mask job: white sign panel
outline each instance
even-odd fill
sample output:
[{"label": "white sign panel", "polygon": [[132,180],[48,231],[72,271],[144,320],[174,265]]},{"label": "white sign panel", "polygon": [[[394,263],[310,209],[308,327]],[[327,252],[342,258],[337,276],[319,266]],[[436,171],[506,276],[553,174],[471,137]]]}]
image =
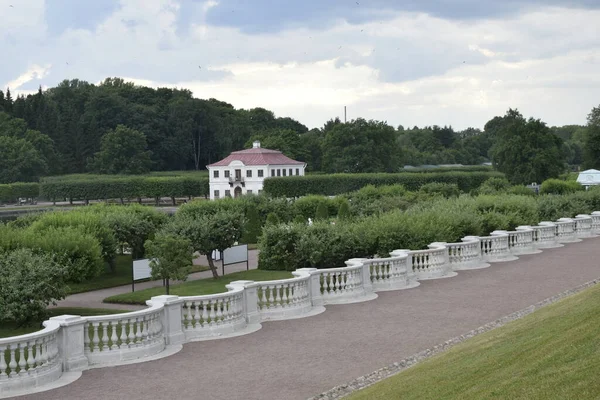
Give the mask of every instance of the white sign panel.
[{"label": "white sign panel", "polygon": [[150,259],[142,259],[138,260],[133,260],[133,281],[150,278],[151,276]]},{"label": "white sign panel", "polygon": [[212,255],[212,257],[214,261],[218,261],[221,260],[221,253],[217,250],[213,250]]},{"label": "white sign panel", "polygon": [[223,251],[223,264],[232,264],[244,262],[248,261],[248,249],[247,244],[242,245],[234,246]]}]

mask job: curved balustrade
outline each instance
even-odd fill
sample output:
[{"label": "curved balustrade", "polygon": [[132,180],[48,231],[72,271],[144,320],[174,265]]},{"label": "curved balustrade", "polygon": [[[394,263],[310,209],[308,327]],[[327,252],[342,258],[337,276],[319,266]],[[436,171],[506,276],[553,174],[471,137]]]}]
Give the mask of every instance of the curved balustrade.
[{"label": "curved balustrade", "polygon": [[580,214],[575,217],[575,226],[576,236],[579,238],[587,238],[597,236],[592,230],[592,225],[593,223],[591,215]]},{"label": "curved balustrade", "polygon": [[153,355],[165,349],[165,341],[162,323],[163,305],[155,305],[145,310],[128,313],[104,316],[86,317],[86,322],[84,326],[84,350],[90,364],[105,364],[131,360]]},{"label": "curved balustrade", "polygon": [[483,260],[487,262],[499,262],[512,261],[518,259],[510,252],[508,235],[504,233],[497,233],[486,237],[479,237]]},{"label": "curved balustrade", "polygon": [[424,250],[410,251],[409,253],[412,259],[412,268],[418,279],[421,280],[433,279],[445,277],[450,277],[458,275],[452,269],[448,261],[448,251],[446,246],[441,243],[434,243],[429,246],[431,249]]},{"label": "curved balustrade", "polygon": [[365,290],[365,282],[370,278],[364,279],[363,272],[363,265],[360,259],[348,261],[349,266],[340,268],[323,269],[311,271],[311,275],[319,278],[320,295],[324,304],[336,304],[347,303],[371,300],[378,296],[373,293]]},{"label": "curved balustrade", "polygon": [[419,286],[419,280],[456,276],[456,271],[488,267],[490,262],[517,260],[515,255],[537,253],[539,248],[561,247],[563,243],[582,241],[579,237],[590,237],[600,233],[600,211],[588,215],[578,215],[575,219],[562,218],[555,222],[542,222],[537,226],[519,226],[514,232],[496,231],[486,237],[466,236],[458,243],[432,243],[427,250],[394,250],[388,258],[357,258],[346,261],[346,267],[325,269],[304,268],[293,272],[294,278],[272,281],[236,281],[226,285],[228,292],[203,296],[157,296],[148,301],[149,308],[141,311],[104,316],[86,317],[63,315],[44,322],[45,329],[32,334],[0,339],[0,395],[50,383],[60,378],[63,372],[78,371],[94,365],[115,365],[125,361],[147,358],[162,352],[169,346],[195,340],[211,339],[250,333],[260,328],[261,321],[306,317],[324,311],[323,305],[348,303],[371,300],[377,297],[376,291],[404,289]]},{"label": "curved balustrade", "polygon": [[416,274],[412,273],[412,268],[409,267],[409,255],[407,251],[398,250],[389,254],[392,256],[389,258],[365,259],[361,260],[368,270],[372,286],[375,291],[381,291],[405,289],[415,287],[419,285]]},{"label": "curved balustrade", "polygon": [[246,327],[246,321],[244,313],[243,298],[244,288],[236,288],[224,293],[210,295],[181,297],[182,304],[181,317],[182,328],[187,340],[225,335],[239,331]]},{"label": "curved balustrade", "polygon": [[543,221],[536,226],[530,226],[531,229],[533,229],[533,238],[534,246],[540,249],[544,249],[553,248],[563,247],[564,245],[558,242],[556,232],[557,228],[555,223],[547,221]]},{"label": "curved balustrade", "polygon": [[577,236],[576,227],[576,223],[573,219],[569,218],[559,218],[555,223],[557,230],[557,240],[561,243],[572,243],[582,241]]},{"label": "curved balustrade", "polygon": [[310,273],[306,272],[294,272],[295,278],[280,280],[256,282],[257,292],[257,303],[259,312],[262,320],[270,320],[285,319],[304,316],[312,311],[312,304],[310,294]]},{"label": "curved balustrade", "polygon": [[50,383],[58,379],[62,374],[62,361],[58,349],[57,336],[60,329],[60,324],[54,321],[44,321],[45,328],[35,333],[0,339],[0,396],[15,391],[39,386]]},{"label": "curved balustrade", "polygon": [[478,237],[472,236],[468,236],[462,239],[462,242],[456,243],[445,243],[445,245],[448,249],[448,261],[453,271],[485,268],[490,266],[490,264],[483,261],[481,249],[481,243]]},{"label": "curved balustrade", "polygon": [[490,234],[493,236],[499,233],[501,233],[508,235],[508,247],[511,253],[515,256],[533,254],[537,254],[541,252],[541,250],[535,248],[533,238],[533,229],[523,226],[517,227],[515,231],[495,231]]}]

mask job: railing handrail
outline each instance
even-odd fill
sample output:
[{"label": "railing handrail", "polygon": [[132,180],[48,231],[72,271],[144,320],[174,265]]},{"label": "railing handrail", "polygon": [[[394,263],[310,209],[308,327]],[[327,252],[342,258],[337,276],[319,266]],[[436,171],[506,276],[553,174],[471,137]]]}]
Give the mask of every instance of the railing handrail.
[{"label": "railing handrail", "polygon": [[44,328],[36,332],[15,336],[4,338],[0,338],[0,345],[12,344],[16,342],[21,342],[28,341],[44,337],[52,334],[58,332],[61,326],[59,322],[51,320],[43,321]]},{"label": "railing handrail", "polygon": [[296,276],[292,278],[281,279],[279,280],[257,281],[253,283],[246,286],[247,287],[256,287],[270,285],[281,285],[294,283],[309,280],[311,275],[306,272],[304,276]]},{"label": "railing handrail", "polygon": [[159,311],[165,306],[162,304],[153,304],[148,308],[141,310],[124,313],[114,314],[99,316],[93,316],[81,317],[89,323],[100,322],[104,322],[118,320],[128,319],[138,317],[146,316],[152,314],[157,311]]},{"label": "railing handrail", "polygon": [[206,295],[188,296],[180,296],[176,302],[194,301],[205,300],[217,299],[224,298],[239,294],[244,291],[244,287],[236,287],[234,288],[230,287],[231,283],[226,285],[226,288],[229,290],[226,292]]},{"label": "railing handrail", "polygon": [[355,265],[351,265],[344,267],[331,268],[323,269],[317,269],[313,271],[309,271],[310,275],[315,275],[324,273],[329,272],[346,272],[361,269],[364,263],[360,262]]}]

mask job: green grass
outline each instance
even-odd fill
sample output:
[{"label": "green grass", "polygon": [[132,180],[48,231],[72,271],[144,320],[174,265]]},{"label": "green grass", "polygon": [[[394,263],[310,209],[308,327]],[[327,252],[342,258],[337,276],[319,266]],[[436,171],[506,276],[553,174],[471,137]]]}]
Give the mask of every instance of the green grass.
[{"label": "green grass", "polygon": [[[86,316],[90,316],[125,313],[130,311],[126,310],[99,309],[93,308],[85,308],[73,307],[69,308],[65,307],[56,307],[48,310],[48,318],[55,316],[66,314]],[[0,338],[2,338],[26,334],[38,331],[43,329],[42,322],[44,321],[40,321],[29,326],[23,327],[17,327],[13,324],[4,322],[0,323]]]},{"label": "green grass", "polygon": [[[223,277],[221,276],[217,279],[210,278],[182,283],[170,287],[170,294],[184,296],[216,294],[227,291],[225,285],[237,280],[247,280],[262,281],[292,278],[292,273],[285,271],[250,270],[228,274]],[[164,295],[166,292],[164,287],[157,287],[148,289],[112,296],[102,300],[106,303],[139,304],[144,305],[147,300],[154,296]]]},{"label": "green grass", "polygon": [[[117,255],[116,270],[113,274],[106,266],[106,271],[101,275],[89,281],[80,283],[68,283],[69,288],[68,294],[72,294],[108,288],[125,285],[130,285],[132,280],[132,260],[131,255]],[[209,269],[209,267],[205,266],[194,265],[190,273],[205,271]],[[136,283],[150,280],[148,279],[144,280],[136,281]]]},{"label": "green grass", "polygon": [[351,400],[403,399],[459,399],[463,400],[488,399],[554,399],[559,400],[600,399],[600,340],[600,284],[574,296],[544,308],[522,319],[469,340],[438,356],[434,357],[382,382],[358,392],[347,398]]}]

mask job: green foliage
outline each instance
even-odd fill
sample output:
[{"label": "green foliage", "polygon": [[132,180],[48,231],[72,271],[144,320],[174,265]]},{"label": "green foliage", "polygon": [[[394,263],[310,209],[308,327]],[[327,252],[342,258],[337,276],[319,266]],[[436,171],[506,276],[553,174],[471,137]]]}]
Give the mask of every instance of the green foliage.
[{"label": "green foliage", "polygon": [[430,195],[440,195],[446,198],[454,197],[458,197],[460,195],[460,191],[457,184],[452,184],[436,182],[432,182],[423,185],[419,190],[421,192]]},{"label": "green foliage", "polygon": [[277,225],[281,222],[275,213],[270,213],[267,215],[265,227],[266,226],[269,225]]},{"label": "green foliage", "polygon": [[588,123],[584,138],[583,139],[583,150],[584,168],[588,169],[593,168],[597,169],[600,168],[600,106],[592,109],[588,117]]},{"label": "green foliage", "polygon": [[575,181],[566,181],[558,179],[548,179],[542,183],[540,190],[540,194],[564,194],[573,193],[577,191],[582,191],[586,189],[579,183]]},{"label": "green foliage", "polygon": [[18,326],[27,325],[35,321],[43,320],[46,315],[47,306],[65,297],[66,293],[66,287],[64,279],[64,267],[58,264],[53,256],[46,254],[37,254],[28,249],[17,249],[0,255],[0,323],[14,323]]},{"label": "green foliage", "polygon": [[462,192],[467,192],[477,188],[486,180],[492,177],[502,177],[502,174],[495,172],[463,172],[411,173],[405,172],[392,174],[347,174],[315,175],[287,177],[267,178],[264,183],[264,192],[275,197],[299,197],[311,194],[327,195],[331,196],[356,191],[368,185],[380,186],[387,185],[402,185],[408,190],[417,190],[426,183],[437,182],[452,184],[456,184]]},{"label": "green foliage", "polygon": [[324,203],[320,203],[317,207],[315,214],[315,220],[327,220],[329,217],[329,213],[327,205]]},{"label": "green foliage", "polygon": [[32,198],[34,199],[39,197],[39,183],[32,183],[17,182],[9,184],[0,184],[0,203],[16,203],[19,198]]},{"label": "green foliage", "polygon": [[45,160],[29,141],[20,138],[0,135],[0,184],[35,181],[46,173],[48,168]]},{"label": "green foliage", "polygon": [[348,202],[344,199],[345,200],[341,202],[338,212],[337,216],[338,220],[343,221],[349,220],[351,218],[351,214],[350,209]]},{"label": "green foliage", "polygon": [[258,238],[261,233],[261,223],[260,216],[257,209],[255,205],[250,205],[246,210],[245,214],[245,218],[246,222],[243,229],[243,233],[241,241],[244,243],[257,243]]},{"label": "green foliage", "polygon": [[49,200],[71,199],[76,200],[120,199],[167,197],[207,196],[209,192],[209,179],[205,175],[199,176],[188,175],[172,176],[118,176],[86,175],[85,174],[51,178],[45,178],[41,181],[40,188],[41,196]]},{"label": "green foliage", "polygon": [[193,255],[192,247],[190,241],[183,237],[164,233],[159,233],[154,240],[148,240],[145,244],[146,252],[151,260],[150,263],[152,279],[162,279],[166,280],[166,294],[169,294],[169,282],[171,279],[183,281],[186,280],[192,265]]},{"label": "green foliage", "polygon": [[151,154],[147,149],[147,145],[146,136],[141,132],[134,129],[130,129],[123,125],[118,125],[115,129],[110,131],[103,136],[101,142],[101,148],[99,152],[95,154],[94,159],[90,161],[90,169],[99,173],[110,174],[142,174],[149,171],[152,163],[150,156]]},{"label": "green foliage", "polygon": [[293,205],[296,215],[300,215],[306,220],[309,218],[313,219],[315,218],[318,207],[322,205],[327,210],[329,210],[330,203],[333,202],[328,198],[323,196],[315,195],[309,195],[298,198],[294,201]]},{"label": "green foliage", "polygon": [[565,160],[562,149],[563,142],[542,121],[531,118],[527,120],[516,110],[511,109],[497,123],[494,130],[495,142],[490,151],[494,166],[500,171],[505,173],[508,180],[514,184],[528,184],[534,182],[541,182],[549,178],[556,177],[565,170]]},{"label": "green foliage", "polygon": [[516,195],[532,196],[536,196],[536,192],[533,190],[525,186],[521,185],[515,185],[517,186],[512,186],[508,192],[508,193]]},{"label": "green foliage", "polygon": [[301,215],[296,215],[296,216],[293,221],[293,223],[298,224],[305,224],[307,223],[307,219],[306,219]]},{"label": "green foliage", "polygon": [[506,178],[502,177],[494,177],[486,180],[478,189],[478,193],[484,195],[492,195],[497,194],[504,193],[508,192],[511,186],[510,182]]}]

